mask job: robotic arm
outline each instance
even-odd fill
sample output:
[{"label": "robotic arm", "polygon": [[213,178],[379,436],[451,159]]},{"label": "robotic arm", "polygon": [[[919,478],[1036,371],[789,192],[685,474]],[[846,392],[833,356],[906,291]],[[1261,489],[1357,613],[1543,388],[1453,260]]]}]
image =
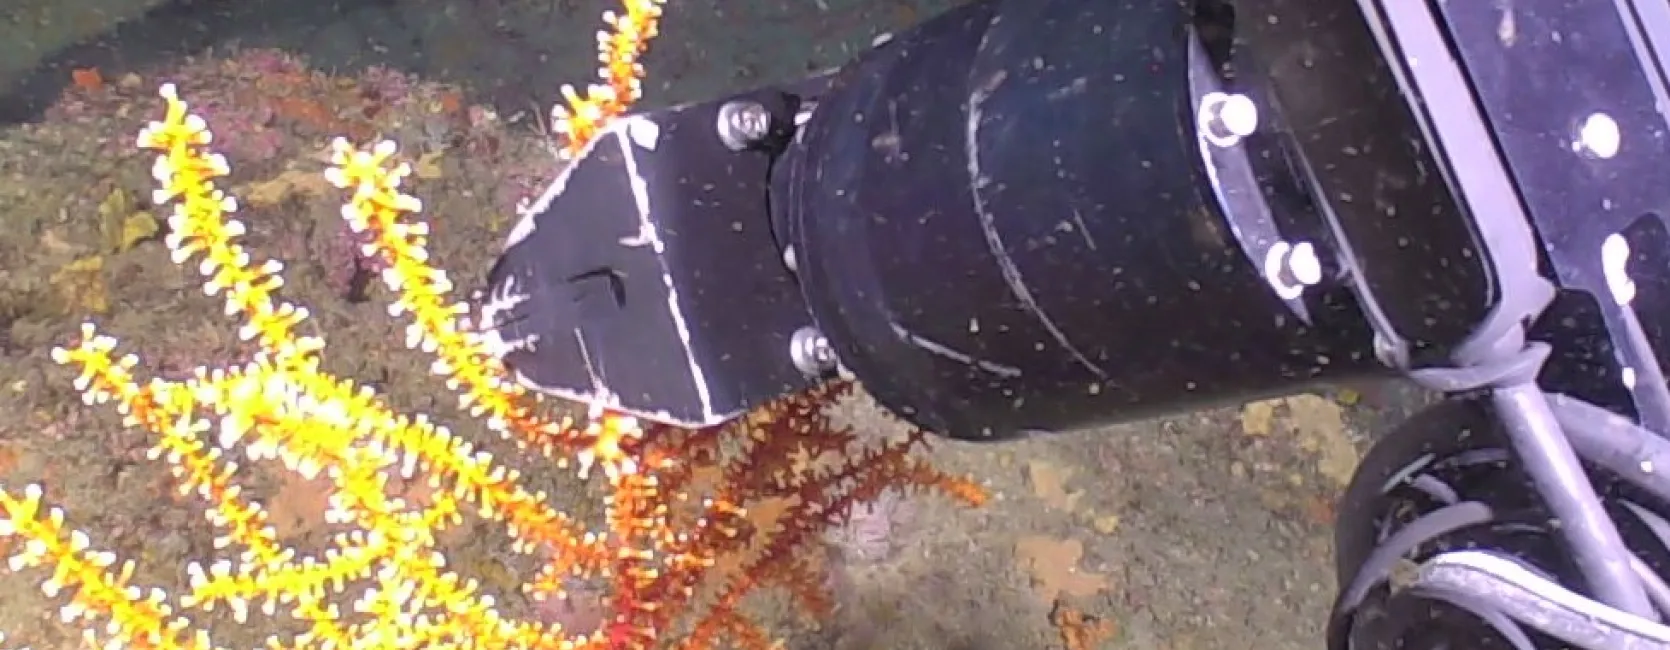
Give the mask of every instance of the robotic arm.
[{"label": "robotic arm", "polygon": [[679,425],[705,428],[836,375],[856,376],[884,407],[929,430],[960,439],[998,440],[1151,417],[1377,376],[1408,378],[1451,396],[1378,440],[1343,499],[1335,538],[1340,592],[1329,630],[1330,648],[1670,648],[1670,415],[1670,223],[1670,185],[1654,178],[1670,167],[1670,99],[1664,74],[1670,50],[1670,6],[1659,0],[1494,3],[1399,0],[1200,0],[1185,2],[975,0],[893,36],[843,67],[802,81],[619,119],[525,209],[490,277],[480,316],[520,381],[536,390]]}]

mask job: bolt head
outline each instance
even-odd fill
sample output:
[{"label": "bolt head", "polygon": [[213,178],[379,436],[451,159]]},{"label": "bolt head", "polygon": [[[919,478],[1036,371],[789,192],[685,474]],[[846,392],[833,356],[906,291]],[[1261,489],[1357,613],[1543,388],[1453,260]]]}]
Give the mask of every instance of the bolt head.
[{"label": "bolt head", "polygon": [[1212,92],[1202,98],[1197,110],[1197,126],[1203,139],[1216,146],[1223,147],[1235,146],[1244,138],[1256,132],[1259,122],[1259,112],[1255,103],[1246,95]]},{"label": "bolt head", "polygon": [[718,129],[721,138],[727,146],[735,150],[741,150],[766,138],[770,133],[772,117],[768,109],[758,102],[740,100],[727,103],[720,108]]},{"label": "bolt head", "polygon": [[1617,155],[1621,146],[1621,134],[1619,126],[1615,119],[1605,113],[1596,112],[1586,117],[1578,127],[1575,148],[1581,152],[1598,159],[1609,159]]},{"label": "bolt head", "polygon": [[812,358],[821,365],[833,365],[837,360],[835,353],[829,341],[825,337],[819,336],[813,340],[811,346]]},{"label": "bolt head", "polygon": [[1259,117],[1258,109],[1252,100],[1245,95],[1233,94],[1227,96],[1219,106],[1217,116],[1219,122],[1228,134],[1239,137],[1245,137],[1254,133],[1258,127]]},{"label": "bolt head", "polygon": [[809,376],[820,376],[837,369],[839,365],[839,359],[829,340],[814,327],[803,327],[792,334],[790,345],[791,360],[797,369]]}]

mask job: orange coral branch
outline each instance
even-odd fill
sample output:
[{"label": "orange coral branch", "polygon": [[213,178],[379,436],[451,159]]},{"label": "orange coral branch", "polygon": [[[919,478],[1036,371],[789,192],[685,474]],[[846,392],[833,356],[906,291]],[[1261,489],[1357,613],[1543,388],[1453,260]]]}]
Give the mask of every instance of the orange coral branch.
[{"label": "orange coral branch", "polygon": [[606,12],[603,19],[613,30],[598,31],[600,69],[597,73],[603,83],[590,86],[584,98],[571,86],[562,86],[561,91],[567,105],[555,107],[552,112],[557,133],[565,135],[568,141],[564,150],[567,155],[577,155],[608,122],[619,116],[641,97],[644,70],[638,58],[647,50],[649,41],[659,34],[658,26],[665,0],[625,0],[624,13]]}]

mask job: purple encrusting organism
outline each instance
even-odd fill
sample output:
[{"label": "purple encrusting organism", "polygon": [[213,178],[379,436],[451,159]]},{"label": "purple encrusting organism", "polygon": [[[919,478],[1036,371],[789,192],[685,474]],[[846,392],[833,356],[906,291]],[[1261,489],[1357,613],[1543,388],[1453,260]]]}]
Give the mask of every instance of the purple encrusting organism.
[{"label": "purple encrusting organism", "polygon": [[321,261],[324,268],[326,282],[335,294],[351,301],[364,301],[368,282],[382,272],[385,262],[380,258],[367,252],[367,246],[371,243],[369,233],[356,233],[344,222],[335,231],[326,242]]},{"label": "purple encrusting organism", "polygon": [[360,80],[361,87],[373,94],[378,100],[391,104],[398,104],[409,98],[414,82],[413,77],[395,69],[379,65],[371,65],[362,73]]},{"label": "purple encrusting organism", "polygon": [[307,69],[301,60],[294,55],[278,49],[262,48],[253,48],[242,51],[231,61],[231,65],[248,72],[264,75],[305,74]]},{"label": "purple encrusting organism", "polygon": [[195,113],[216,124],[230,124],[233,128],[216,129],[215,146],[227,156],[242,163],[258,162],[271,159],[279,153],[283,144],[283,134],[269,127],[275,119],[275,112],[270,106],[257,102],[242,102],[232,98],[223,98],[210,95],[192,106]]},{"label": "purple encrusting organism", "polygon": [[[268,101],[250,101],[250,97],[226,93],[222,88],[227,82],[211,82],[195,77],[178,80],[182,90],[190,92],[196,99],[192,107],[194,112],[220,127],[215,130],[216,147],[229,157],[244,164],[268,160],[278,155],[283,146],[284,134],[272,126],[277,116],[276,111]],[[308,74],[303,62],[293,55],[279,50],[256,48],[241,51],[221,67],[224,73],[260,84],[264,80],[292,77]]]}]

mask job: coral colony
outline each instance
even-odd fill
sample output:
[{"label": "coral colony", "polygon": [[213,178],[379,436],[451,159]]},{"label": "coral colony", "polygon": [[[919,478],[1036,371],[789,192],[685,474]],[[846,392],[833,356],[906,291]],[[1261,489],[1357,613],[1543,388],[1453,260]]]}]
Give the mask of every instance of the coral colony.
[{"label": "coral colony", "polygon": [[[256,616],[299,622],[300,631],[267,637],[272,648],[767,648],[778,642],[746,612],[745,597],[769,588],[783,591],[811,617],[831,611],[820,536],[891,493],[929,489],[976,506],[986,497],[975,483],[939,472],[917,457],[925,433],[875,442],[830,422],[824,408],[852,387],[832,385],[777,403],[714,431],[687,431],[643,423],[594,407],[584,423],[544,414],[554,410],[509,380],[481,334],[464,326],[467,305],[448,297],[453,287],[444,272],[429,265],[421,201],[400,189],[409,172],[390,141],[362,150],[338,138],[326,178],[348,195],[341,214],[376,259],[392,299],[388,314],[408,321],[404,344],[433,355],[433,368],[469,414],[558,467],[570,467],[604,487],[604,518],[591,527],[554,508],[545,494],[523,487],[523,477],[426,416],[397,413],[369,387],[321,371],[325,340],[298,331],[310,312],[280,297],[282,263],[260,260],[239,244],[238,204],[215,185],[231,168],[216,152],[208,124],[165,84],[165,114],[140,132],[138,146],[155,151],[156,203],[174,206],[165,242],[175,263],[196,265],[209,295],[220,297],[261,351],[241,367],[200,368],[184,380],[140,379],[135,355],[117,355],[117,341],[85,324],[76,345],[52,351],[55,361],[81,371],[74,384],[88,404],[113,404],[128,426],[152,433],[151,459],[166,463],[181,494],[199,498],[216,533],[215,553],[187,565],[188,584],[177,594],[135,584],[135,563],[98,549],[89,533],[70,528],[41,485],[0,486],[0,548],[10,549],[9,570],[39,572],[42,592],[61,602],[61,619],[83,628],[88,641],[106,647],[218,649],[201,617],[228,614],[240,624]],[[568,630],[555,622],[514,620],[473,580],[452,567],[440,537],[470,515],[503,526],[517,553],[538,558],[541,568],[520,582],[533,600],[566,599],[574,584],[602,584],[604,612],[594,629]],[[583,96],[565,87],[567,107],[554,111],[570,152],[577,150],[640,96],[640,56],[656,33],[661,0],[627,0],[600,36],[603,81]],[[290,473],[329,482],[328,521],[348,527],[322,553],[307,555],[281,541],[262,506],[243,493],[238,462],[277,462]],[[434,494],[418,503],[389,488],[393,476],[425,481]]]}]

